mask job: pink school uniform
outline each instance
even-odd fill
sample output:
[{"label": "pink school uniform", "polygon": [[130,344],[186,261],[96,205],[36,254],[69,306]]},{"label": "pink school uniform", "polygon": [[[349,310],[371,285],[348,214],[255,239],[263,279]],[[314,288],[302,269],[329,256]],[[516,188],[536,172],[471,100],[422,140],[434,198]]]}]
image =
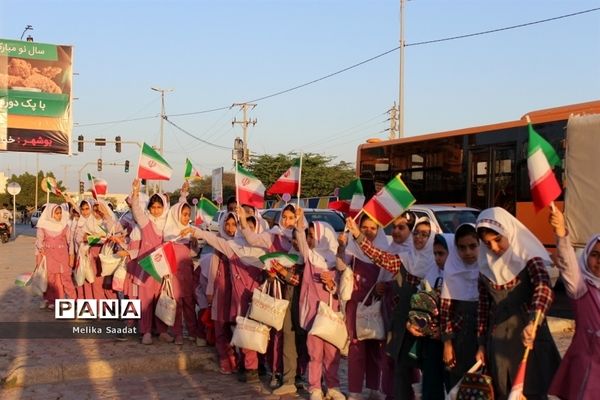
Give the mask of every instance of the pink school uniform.
[{"label": "pink school uniform", "polygon": [[45,209],[41,216],[37,226],[36,243],[36,257],[41,260],[41,252],[45,256],[46,262],[48,285],[47,290],[44,294],[44,299],[53,305],[55,299],[65,298],[65,295],[72,299],[76,296],[74,287],[71,276],[72,270],[69,258],[73,253],[69,238],[68,213],[63,210],[61,221],[56,221],[53,217],[55,210],[61,206],[54,204],[47,204]]},{"label": "pink school uniform", "polygon": [[597,399],[600,395],[600,341],[600,279],[589,272],[587,268],[587,258],[593,247],[600,239],[600,234],[595,234],[588,243],[578,263],[574,251],[569,242],[568,236],[559,238],[557,247],[559,258],[557,265],[560,271],[568,295],[572,300],[572,304],[575,315],[576,329],[573,339],[553,379],[549,393],[562,399],[575,400],[588,400]]},{"label": "pink school uniform", "polygon": [[[229,261],[231,271],[232,289],[230,308],[230,320],[234,321],[237,315],[243,316],[247,314],[252,297],[252,291],[262,283],[263,279],[262,263],[257,258],[265,253],[262,250],[248,246],[244,239],[238,236],[233,240],[228,240],[218,237],[214,233],[194,229],[194,237],[204,240],[217,251],[223,254]],[[257,352],[246,349],[241,349],[244,356],[244,365],[247,370],[254,371],[258,369],[258,357]]]}]

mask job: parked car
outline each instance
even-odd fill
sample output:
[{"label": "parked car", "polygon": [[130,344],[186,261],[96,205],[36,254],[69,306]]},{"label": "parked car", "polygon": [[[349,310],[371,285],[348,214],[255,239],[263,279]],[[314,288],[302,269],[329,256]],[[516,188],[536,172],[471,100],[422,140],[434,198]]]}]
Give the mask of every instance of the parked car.
[{"label": "parked car", "polygon": [[[309,223],[320,221],[329,223],[337,233],[343,232],[345,225],[345,220],[343,214],[335,210],[329,209],[316,209],[304,208],[304,215]],[[282,208],[278,208],[274,209],[261,210],[261,214],[264,220],[266,220],[270,227],[273,227],[279,220]]]},{"label": "parked car", "polygon": [[30,219],[30,223],[32,228],[35,228],[40,217],[45,207],[40,208],[42,209],[37,210],[31,215]]},{"label": "parked car", "polygon": [[456,206],[445,206],[421,204],[423,205],[414,205],[408,209],[414,213],[417,218],[426,217],[435,224],[438,232],[447,233],[454,233],[459,226],[464,223],[471,223],[475,224],[480,211],[476,208]]},{"label": "parked car", "polygon": [[207,229],[210,231],[214,232],[218,232],[219,226],[219,221],[222,216],[226,211],[222,210],[217,212],[213,218],[208,224]]}]

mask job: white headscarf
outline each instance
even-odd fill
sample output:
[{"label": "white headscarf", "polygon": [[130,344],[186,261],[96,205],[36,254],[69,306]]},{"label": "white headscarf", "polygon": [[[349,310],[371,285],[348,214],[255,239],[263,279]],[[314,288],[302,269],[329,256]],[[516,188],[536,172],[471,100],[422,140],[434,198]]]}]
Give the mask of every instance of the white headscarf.
[{"label": "white headscarf", "polygon": [[[37,224],[37,228],[42,228],[47,231],[55,235],[62,232],[69,222],[69,213],[64,211],[58,204],[47,203],[44,210],[41,215]],[[61,208],[62,212],[60,221],[56,221],[53,216],[54,212],[57,208]]]},{"label": "white headscarf", "polygon": [[[260,261],[259,257],[267,253],[262,248],[250,246],[244,237],[239,226],[233,239],[228,242],[232,250],[245,265],[248,265],[263,269],[264,265],[262,261]],[[254,229],[256,233],[260,228],[257,223]],[[237,217],[235,213],[228,213],[233,214],[237,222]],[[227,216],[223,217],[223,222],[229,217]]]},{"label": "white headscarf", "polygon": [[180,217],[184,206],[191,208],[187,202],[180,202],[170,207],[163,231],[163,238],[165,241],[169,241],[177,239],[176,242],[182,244],[188,244],[190,240],[191,233],[183,237],[179,237],[181,231],[189,225],[180,223],[181,218]]},{"label": "white headscarf", "polygon": [[109,233],[107,229],[107,224],[105,223],[105,219],[111,220],[116,224],[117,219],[114,213],[103,200],[98,199],[96,204],[100,205],[100,204],[104,206],[103,210],[107,212],[107,215],[101,218],[97,219],[92,205],[91,215],[87,219],[85,223],[84,230],[88,234],[96,236],[105,236]]},{"label": "white headscarf", "polygon": [[552,264],[548,253],[540,241],[519,221],[504,209],[499,207],[494,207],[482,211],[478,216],[476,225],[477,229],[482,228],[490,229],[507,238],[510,246],[499,258],[484,245],[481,245],[479,259],[480,272],[496,285],[503,285],[515,279],[521,271],[525,268],[528,261],[536,257],[542,258],[547,265]]},{"label": "white headscarf", "polygon": [[163,206],[163,211],[161,215],[157,217],[153,216],[148,209],[148,207],[151,196],[146,203],[146,212],[149,219],[155,226],[157,232],[162,232],[164,228],[166,223],[169,210],[169,201],[167,197],[162,193],[157,193],[152,196],[158,196],[162,200]]},{"label": "white headscarf", "polygon": [[587,259],[592,250],[596,243],[600,241],[600,233],[594,234],[585,247],[584,250],[579,259],[579,265],[583,275],[584,279],[597,288],[600,289],[600,278],[593,274],[588,268],[587,263]]},{"label": "white headscarf", "polygon": [[[238,219],[235,213],[233,212],[224,212],[219,220],[218,227],[219,236],[224,239],[228,240],[232,240],[235,236],[235,234],[234,233],[234,237],[228,235],[225,231],[225,224],[230,215],[232,215],[237,224]],[[237,234],[237,229],[236,232]]]},{"label": "white headscarf", "polygon": [[[373,263],[371,259],[362,251],[351,234],[347,244],[346,253],[357,258],[362,261],[368,263]],[[376,235],[372,243],[373,246],[378,249],[383,250],[387,249],[389,247],[389,243],[384,231],[380,226],[378,229]],[[366,214],[365,216],[360,218],[367,218]]]},{"label": "white headscarf", "polygon": [[[281,211],[277,222],[268,232],[274,235],[284,236],[291,242],[293,236],[294,226],[288,228],[284,228],[282,222],[284,209],[289,206],[293,207],[292,213],[293,211],[294,215],[296,210],[296,205],[289,203],[284,205]],[[304,216],[304,226],[309,226],[307,219]]]},{"label": "white headscarf", "polygon": [[338,245],[337,236],[332,226],[328,223],[319,221],[313,223],[314,229],[314,234],[315,246],[310,252],[309,250],[308,258],[312,265],[319,269],[329,269],[336,265],[336,256]]},{"label": "white headscarf", "polygon": [[[478,289],[479,263],[476,262],[470,265],[466,264],[459,256],[455,241],[447,243],[449,253],[444,266],[443,277],[443,285],[441,294],[441,298],[466,301],[477,301],[479,296]],[[472,224],[460,224],[462,225],[470,225],[476,227]]]},{"label": "white headscarf", "polygon": [[[442,269],[435,263],[435,268],[432,267],[428,272],[424,279],[428,283],[430,287],[435,288],[438,283],[443,282],[444,270]],[[450,248],[454,241],[454,234],[435,234],[434,237],[434,247],[435,245],[435,236],[440,236],[443,240],[446,245],[442,244],[448,253]],[[438,281],[439,278],[442,278],[442,280]],[[435,253],[434,255],[434,261],[435,259]],[[445,268],[445,263],[443,267]]]},{"label": "white headscarf", "polygon": [[435,227],[427,217],[421,217],[416,220],[413,230],[413,232],[416,230],[417,226],[424,223],[428,223],[431,229],[430,234],[423,248],[419,250],[413,247],[412,252],[410,252],[406,258],[401,257],[406,269],[410,274],[419,278],[425,278],[432,268],[437,268],[433,251],[433,245],[436,233],[438,233]]}]

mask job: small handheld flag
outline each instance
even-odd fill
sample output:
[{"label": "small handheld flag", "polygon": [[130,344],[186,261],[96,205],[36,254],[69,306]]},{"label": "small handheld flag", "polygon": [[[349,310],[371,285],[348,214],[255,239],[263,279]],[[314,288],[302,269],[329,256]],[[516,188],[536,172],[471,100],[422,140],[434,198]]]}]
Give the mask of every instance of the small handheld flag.
[{"label": "small handheld flag", "polygon": [[168,163],[159,153],[146,143],[143,143],[138,164],[138,171],[137,176],[139,179],[162,180],[169,180],[172,174],[172,168]]},{"label": "small handheld flag", "polygon": [[239,205],[248,205],[257,208],[263,208],[264,204],[264,196],[265,188],[261,181],[248,171],[238,164],[236,172],[236,181],[237,199]]},{"label": "small handheld flag", "polygon": [[281,252],[276,252],[272,253],[268,253],[263,255],[258,258],[264,265],[266,269],[270,269],[272,261],[277,261],[286,268],[290,268],[298,262],[299,256],[296,254],[292,254]]},{"label": "small handheld flag", "polygon": [[415,203],[415,198],[401,179],[399,174],[376,194],[371,199],[362,209],[368,216],[380,225],[385,227],[401,214],[406,209]]},{"label": "small handheld flag", "polygon": [[167,242],[139,261],[139,264],[143,270],[153,277],[155,279],[160,282],[165,275],[176,274],[177,270],[177,266],[174,247],[172,242]]},{"label": "small handheld flag", "polygon": [[184,175],[184,179],[188,180],[201,179],[201,175],[198,170],[194,168],[190,160],[186,158],[186,161]]},{"label": "small handheld flag", "polygon": [[283,173],[277,181],[267,190],[267,194],[271,195],[274,194],[295,194],[298,192],[300,181],[300,172],[301,174],[300,165],[300,159],[296,159],[291,167]]},{"label": "small handheld flag", "polygon": [[218,206],[213,203],[213,202],[206,198],[201,198],[198,203],[196,207],[197,207],[196,214],[195,225],[198,226],[203,223],[207,223],[212,220],[219,210]]},{"label": "small handheld flag", "polygon": [[560,159],[550,144],[533,129],[530,122],[528,128],[529,132],[528,155],[527,161],[532,199],[536,210],[538,211],[549,205],[560,196],[561,192],[560,186],[553,172],[552,168],[560,163]]}]

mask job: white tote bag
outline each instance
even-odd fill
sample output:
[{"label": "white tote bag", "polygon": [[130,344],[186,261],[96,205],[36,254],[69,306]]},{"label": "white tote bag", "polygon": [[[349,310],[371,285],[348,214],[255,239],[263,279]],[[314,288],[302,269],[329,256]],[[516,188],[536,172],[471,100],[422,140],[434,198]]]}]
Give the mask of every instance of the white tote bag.
[{"label": "white tote bag", "polygon": [[357,306],[356,317],[356,335],[358,340],[367,340],[371,339],[376,340],[383,340],[386,336],[385,328],[383,318],[381,311],[381,299],[373,300],[370,305],[365,305],[375,287],[376,283],[371,288],[366,295],[363,301],[359,302]]},{"label": "white tote bag", "polygon": [[[281,284],[276,279],[273,284],[267,281],[259,288],[254,288],[253,293],[249,317],[252,319],[265,324],[274,328],[278,331],[281,330],[284,322],[286,312],[289,304],[288,300],[282,299]],[[274,297],[268,294],[268,288],[274,288]]]},{"label": "white tote bag", "polygon": [[37,294],[42,295],[46,292],[48,280],[47,275],[46,257],[44,256],[34,270],[31,279],[31,285],[37,293]]},{"label": "white tote bag", "polygon": [[125,266],[125,260],[126,259],[122,258],[118,266],[113,274],[112,281],[112,289],[116,291],[123,291],[127,272]]},{"label": "white tote bag", "polygon": [[102,269],[101,270],[101,276],[111,276],[115,271],[119,265],[122,259],[114,254],[114,244],[107,242],[103,246],[99,254]]},{"label": "white tote bag", "polygon": [[236,324],[231,341],[231,345],[244,349],[252,350],[262,354],[266,353],[269,339],[270,328],[266,325],[241,316],[236,316]]},{"label": "white tote bag", "polygon": [[321,301],[319,303],[318,310],[309,334],[316,336],[332,344],[341,350],[345,347],[348,339],[348,334],[343,315],[342,313],[333,311],[331,307],[332,301],[332,294],[330,294],[329,304]]},{"label": "white tote bag", "polygon": [[354,276],[353,271],[350,267],[346,267],[342,272],[340,278],[339,291],[338,289],[339,296],[340,301],[347,301],[351,299],[352,293],[354,289]]},{"label": "white tote bag", "polygon": [[157,301],[155,311],[155,315],[167,325],[169,326],[173,326],[175,321],[176,313],[177,303],[173,296],[173,291],[171,283],[170,278],[164,278],[162,284],[161,289],[161,293]]}]

